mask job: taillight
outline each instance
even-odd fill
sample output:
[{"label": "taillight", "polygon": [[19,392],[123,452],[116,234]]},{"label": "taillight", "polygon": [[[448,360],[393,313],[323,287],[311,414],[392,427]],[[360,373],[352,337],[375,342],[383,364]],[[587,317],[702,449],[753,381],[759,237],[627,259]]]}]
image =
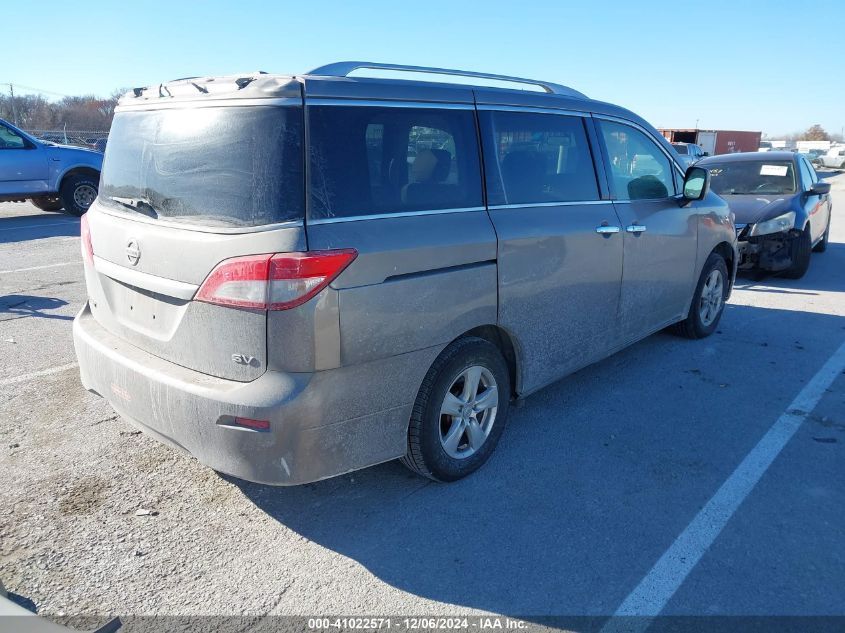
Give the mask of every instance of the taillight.
[{"label": "taillight", "polygon": [[235,417],[233,420],[234,425],[258,431],[266,431],[270,429],[270,422],[266,420],[257,420],[239,417]]},{"label": "taillight", "polygon": [[355,249],[340,249],[338,250],[301,252],[238,257],[226,260],[217,265],[202,284],[195,296],[196,300],[219,305],[256,309],[285,310],[301,305],[316,295],[343,271],[357,256]]},{"label": "taillight", "polygon": [[87,214],[81,216],[80,230],[81,234],[81,248],[83,259],[86,262],[93,265],[93,249],[89,224],[87,218]]}]

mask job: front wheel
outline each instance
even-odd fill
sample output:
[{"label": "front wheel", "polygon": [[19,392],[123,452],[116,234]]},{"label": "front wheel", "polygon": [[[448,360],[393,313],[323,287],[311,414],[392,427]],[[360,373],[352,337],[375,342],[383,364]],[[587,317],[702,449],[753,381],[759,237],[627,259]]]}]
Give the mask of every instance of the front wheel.
[{"label": "front wheel", "polygon": [[98,181],[92,176],[81,174],[68,177],[61,186],[60,195],[65,211],[70,214],[76,216],[81,216],[86,212],[96,198],[98,191]]},{"label": "front wheel", "polygon": [[812,248],[812,239],[810,233],[809,224],[794,241],[792,245],[792,265],[781,274],[785,277],[792,279],[799,279],[803,277],[807,271],[809,267]]},{"label": "front wheel", "polygon": [[676,325],[674,330],[680,335],[693,339],[705,338],[713,333],[717,327],[723,313],[729,286],[729,279],[727,265],[724,258],[717,253],[711,253],[704,265],[691,305],[687,318]]},{"label": "front wheel", "polygon": [[506,425],[510,393],[510,378],[504,359],[496,346],[482,338],[468,337],[459,340],[447,347],[435,361],[424,379],[413,408],[409,425],[407,454],[401,461],[410,469],[435,481],[450,482],[467,476],[482,466],[493,452]]}]

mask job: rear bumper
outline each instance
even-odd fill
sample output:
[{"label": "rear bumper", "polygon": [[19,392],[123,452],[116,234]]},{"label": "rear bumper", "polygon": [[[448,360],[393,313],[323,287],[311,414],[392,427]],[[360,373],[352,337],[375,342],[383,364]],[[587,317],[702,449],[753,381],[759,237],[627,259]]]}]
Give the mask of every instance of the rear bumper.
[{"label": "rear bumper", "polygon": [[[348,368],[308,373],[266,372],[252,382],[238,382],[209,376],[160,359],[112,335],[96,322],[86,305],[74,321],[73,334],[83,387],[106,398],[118,414],[162,441],[186,451],[211,468],[249,481],[277,485],[290,485],[312,482],[399,457],[405,453],[407,424],[418,383],[416,377],[421,359],[414,353]],[[234,417],[271,421],[269,431],[256,431],[224,425]],[[404,376],[396,391],[383,389],[384,381],[400,376]],[[384,392],[391,391],[396,403],[384,399]]]}]

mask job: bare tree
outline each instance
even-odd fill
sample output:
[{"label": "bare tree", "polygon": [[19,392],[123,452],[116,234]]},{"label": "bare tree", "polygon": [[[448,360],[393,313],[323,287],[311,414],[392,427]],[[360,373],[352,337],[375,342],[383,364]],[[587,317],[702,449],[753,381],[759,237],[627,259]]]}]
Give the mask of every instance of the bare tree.
[{"label": "bare tree", "polygon": [[815,124],[802,134],[802,138],[797,140],[818,141],[827,141],[831,139],[829,135],[820,124]]},{"label": "bare tree", "polygon": [[9,95],[0,95],[0,119],[12,120],[16,113],[18,126],[25,129],[33,130],[60,129],[98,131],[109,131],[114,112],[120,93],[117,91],[109,97],[104,99],[92,95],[65,97],[57,101],[49,101],[40,95],[17,95],[13,98]]}]

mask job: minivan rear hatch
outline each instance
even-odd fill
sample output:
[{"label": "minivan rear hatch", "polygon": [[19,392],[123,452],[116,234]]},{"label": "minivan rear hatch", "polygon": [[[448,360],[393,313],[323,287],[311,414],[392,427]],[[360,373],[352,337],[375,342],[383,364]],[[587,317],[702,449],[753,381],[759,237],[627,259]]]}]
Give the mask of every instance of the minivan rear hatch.
[{"label": "minivan rear hatch", "polygon": [[265,371],[267,362],[267,310],[218,305],[196,299],[197,292],[219,262],[239,256],[305,251],[303,163],[303,117],[300,85],[291,81],[276,90],[272,98],[220,98],[221,82],[217,82],[216,93],[202,91],[209,83],[197,85],[197,98],[153,100],[119,108],[112,126],[103,167],[99,195],[86,219],[94,261],[87,272],[90,308],[95,319],[111,333],[152,354],[191,369],[217,377],[241,381],[253,380]]}]

